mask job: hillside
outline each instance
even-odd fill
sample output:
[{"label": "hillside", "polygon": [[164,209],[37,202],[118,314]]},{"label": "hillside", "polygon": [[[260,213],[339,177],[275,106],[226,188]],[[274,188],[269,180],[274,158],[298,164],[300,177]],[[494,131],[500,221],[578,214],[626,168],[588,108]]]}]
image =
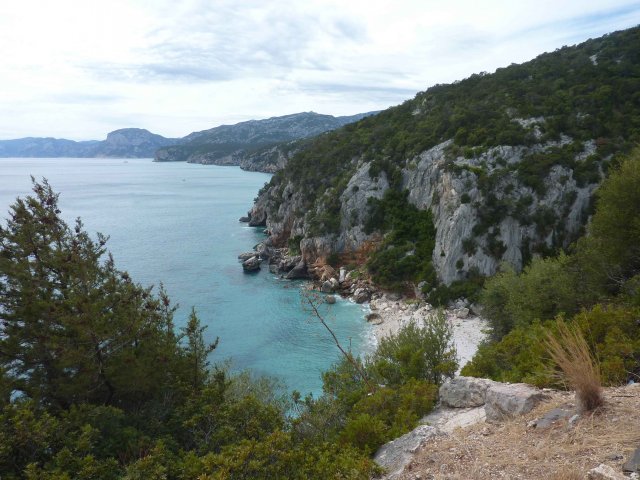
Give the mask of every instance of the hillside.
[{"label": "hillside", "polygon": [[152,157],[157,149],[163,146],[175,143],[177,139],[166,138],[143,129],[133,128],[126,128],[110,132],[104,141],[82,141],[78,142],[66,139],[44,138],[36,138],[32,137],[12,140],[0,140],[0,157],[101,157],[124,158],[143,158]]},{"label": "hillside", "polygon": [[505,260],[519,270],[535,255],[551,255],[580,237],[592,208],[592,196],[610,166],[640,140],[640,28],[633,28],[544,54],[527,63],[500,68],[493,75],[483,72],[449,85],[436,85],[398,106],[311,140],[261,192],[250,213],[252,225],[265,225],[271,234],[267,243],[276,247],[298,242],[304,261],[309,265],[318,259],[338,259],[338,263],[351,263],[362,249],[370,251],[368,269],[378,284],[399,290],[418,283],[427,292],[436,286],[494,274]]},{"label": "hillside", "polygon": [[[232,125],[224,125],[207,130],[192,133],[182,139],[181,144],[170,146],[157,150],[154,161],[187,161],[193,163],[224,165],[240,165],[244,162],[248,170],[275,171],[276,167],[261,168],[254,166],[250,159],[255,155],[267,155],[278,144],[315,136],[351,123],[376,112],[338,117],[310,112],[305,112],[261,120],[252,120]],[[257,165],[262,165],[263,162],[258,161]],[[269,160],[268,165],[275,165]]]}]

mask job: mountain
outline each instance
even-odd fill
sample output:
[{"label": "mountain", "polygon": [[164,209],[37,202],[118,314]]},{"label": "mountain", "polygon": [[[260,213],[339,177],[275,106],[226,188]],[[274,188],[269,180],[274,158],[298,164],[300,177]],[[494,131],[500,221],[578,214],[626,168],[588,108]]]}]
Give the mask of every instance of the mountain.
[{"label": "mountain", "polygon": [[[253,120],[231,125],[224,125],[207,130],[192,133],[184,138],[180,144],[158,149],[154,160],[159,162],[172,161],[186,161],[193,163],[224,165],[240,165],[243,161],[247,170],[275,171],[277,162],[269,161],[269,168],[256,167],[261,164],[259,160],[255,166],[250,159],[254,156],[269,155],[267,151],[279,144],[310,137],[341,127],[378,112],[372,112],[349,116],[337,117],[310,112],[305,112],[261,120]],[[275,149],[273,153],[284,151]],[[262,157],[262,162],[266,162],[266,157]]]},{"label": "mountain", "polygon": [[306,266],[319,259],[347,265],[365,257],[373,279],[382,286],[397,289],[419,284],[426,293],[439,286],[494,274],[503,261],[519,270],[535,255],[548,255],[567,247],[583,233],[593,205],[593,194],[611,166],[640,141],[640,28],[633,28],[544,54],[526,63],[500,68],[494,74],[480,73],[449,85],[436,85],[398,106],[310,140],[263,188],[250,212],[251,225],[267,225],[269,247],[299,246]]},{"label": "mountain", "polygon": [[108,134],[106,140],[100,141],[84,141],[78,142],[64,139],[46,138],[27,138],[11,140],[0,140],[0,157],[104,157],[127,158],[143,158],[152,157],[157,149],[166,145],[175,143],[179,140],[166,138],[143,129],[133,128],[126,128],[114,131]]}]

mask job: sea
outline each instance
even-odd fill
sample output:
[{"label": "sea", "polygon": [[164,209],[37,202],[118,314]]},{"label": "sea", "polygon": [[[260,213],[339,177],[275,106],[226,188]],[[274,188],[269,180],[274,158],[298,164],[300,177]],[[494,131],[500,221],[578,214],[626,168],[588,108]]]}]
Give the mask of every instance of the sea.
[{"label": "sea", "polygon": [[[90,234],[100,232],[109,236],[107,246],[120,270],[126,270],[135,281],[145,286],[163,284],[173,302],[179,305],[175,317],[176,328],[183,327],[193,306],[205,327],[205,338],[212,342],[219,336],[219,345],[210,357],[211,365],[224,365],[235,371],[251,370],[255,375],[276,377],[288,390],[318,396],[322,390],[321,373],[338,360],[340,353],[329,333],[305,306],[305,282],[283,280],[270,273],[266,265],[256,274],[244,274],[237,256],[266,238],[262,229],[247,226],[237,220],[246,214],[259,190],[271,176],[267,174],[244,171],[237,167],[174,163],[157,163],[149,159],[68,159],[2,158],[0,162],[0,221],[5,224],[9,209],[17,197],[31,194],[31,175],[37,180],[46,178],[59,196],[61,216],[71,225],[79,216]],[[366,352],[374,342],[371,328],[364,319],[365,308],[342,298],[333,305],[321,304],[321,313],[344,347],[350,347],[354,354]]]}]

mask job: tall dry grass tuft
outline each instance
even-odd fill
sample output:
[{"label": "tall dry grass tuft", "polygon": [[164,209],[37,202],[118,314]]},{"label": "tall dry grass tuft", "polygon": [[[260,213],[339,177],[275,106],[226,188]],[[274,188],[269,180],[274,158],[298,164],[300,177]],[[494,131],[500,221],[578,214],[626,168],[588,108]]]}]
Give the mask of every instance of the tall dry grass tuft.
[{"label": "tall dry grass tuft", "polygon": [[584,474],[574,469],[569,467],[565,467],[555,472],[551,478],[551,480],[584,480]]},{"label": "tall dry grass tuft", "polygon": [[575,390],[578,409],[582,412],[591,411],[602,405],[604,401],[603,397],[600,370],[598,362],[593,356],[585,339],[580,329],[576,327],[570,328],[564,321],[557,321],[557,335],[548,332],[545,344],[547,350],[552,359],[559,367],[562,372],[561,376],[571,388]]}]

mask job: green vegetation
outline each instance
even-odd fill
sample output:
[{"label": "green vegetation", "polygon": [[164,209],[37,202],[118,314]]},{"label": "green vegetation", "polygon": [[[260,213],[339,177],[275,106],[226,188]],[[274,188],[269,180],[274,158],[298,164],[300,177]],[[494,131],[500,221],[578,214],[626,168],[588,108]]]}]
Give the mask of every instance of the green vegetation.
[{"label": "green vegetation", "polygon": [[340,362],[323,375],[325,393],[319,398],[286,395],[276,380],[255,377],[248,373],[232,374],[222,365],[209,366],[208,359],[218,343],[206,344],[196,312],[192,311],[184,328],[177,332],[173,324],[174,309],[162,289],[158,294],[133,282],[127,273],[117,270],[106,252],[104,235],[92,240],[79,221],[71,228],[59,216],[58,197],[46,182],[34,184],[34,196],[17,200],[0,235],[0,471],[6,479],[218,479],[325,478],[368,479],[379,470],[369,457],[381,444],[409,430],[435,405],[438,384],[456,370],[455,352],[451,343],[451,332],[442,313],[427,320],[424,326],[410,324],[395,337],[386,338],[372,357]]},{"label": "green vegetation", "polygon": [[[452,376],[457,368],[456,353],[452,341],[452,332],[442,311],[427,318],[424,325],[407,324],[394,336],[383,339],[375,352],[365,360],[357,359],[357,366],[345,358],[331,369],[323,374],[323,396],[316,400],[308,397],[302,401],[298,395],[296,404],[299,409],[299,416],[294,422],[294,431],[300,439],[330,440],[345,445],[353,445],[363,452],[371,453],[380,445],[415,427],[418,420],[432,409],[437,398],[437,387],[445,378]],[[377,387],[372,393],[362,377],[362,373]]]},{"label": "green vegetation", "polygon": [[565,319],[583,334],[589,347],[599,362],[603,381],[607,384],[617,384],[632,378],[637,380],[640,370],[640,326],[637,321],[640,311],[640,152],[636,149],[603,183],[597,193],[596,210],[587,235],[579,241],[571,255],[561,254],[556,258],[536,259],[519,275],[508,269],[488,280],[481,296],[485,315],[491,323],[493,336],[492,341],[482,346],[472,361],[463,370],[463,374],[488,377],[505,381],[525,381],[540,385],[554,384],[550,361],[544,347],[548,331],[555,335],[559,327],[554,318]]},{"label": "green vegetation", "polygon": [[371,256],[367,265],[368,269],[376,283],[389,289],[402,290],[408,281],[418,282],[425,280],[431,284],[435,283],[435,273],[432,263],[432,254],[435,243],[435,231],[431,214],[428,210],[419,210],[407,201],[407,192],[399,192],[389,189],[381,200],[369,198],[369,215],[365,225],[365,232],[370,233],[377,230],[385,234],[384,241]]}]

